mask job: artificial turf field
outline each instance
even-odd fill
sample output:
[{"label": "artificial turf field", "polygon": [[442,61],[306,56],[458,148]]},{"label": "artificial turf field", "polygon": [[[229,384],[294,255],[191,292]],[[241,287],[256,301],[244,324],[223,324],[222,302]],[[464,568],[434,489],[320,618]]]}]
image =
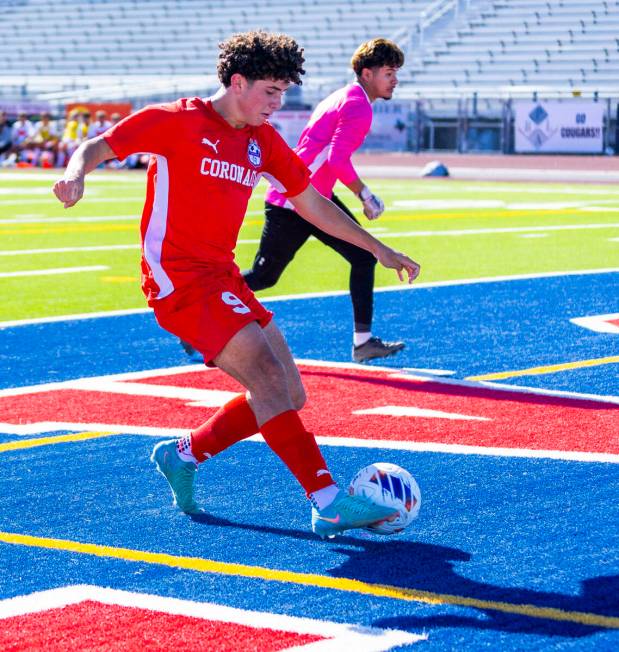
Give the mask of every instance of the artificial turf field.
[{"label": "artificial turf field", "polygon": [[[394,273],[378,269],[375,330],[380,335],[405,339],[406,351],[380,365],[351,366],[346,265],[316,241],[308,242],[273,290],[264,294],[299,361],[310,399],[302,414],[341,484],[370,461],[393,461],[413,471],[424,498],[419,519],[400,538],[380,538],[357,531],[325,543],[311,535],[307,503],[281,465],[259,439],[242,443],[201,467],[197,492],[207,514],[190,519],[173,510],[163,479],[154,472],[147,456],[157,438],[187,431],[239,389],[232,381],[186,359],[174,339],[159,329],[144,305],[138,282],[138,221],[145,183],[141,173],[98,172],[90,176],[85,199],[67,212],[50,195],[53,175],[0,172],[0,481],[3,495],[0,532],[0,649],[239,649],[378,650],[394,648],[611,650],[619,648],[619,301],[619,191],[612,186],[376,179],[370,186],[387,204],[387,212],[369,228],[422,264],[422,274],[412,288],[397,287]],[[241,268],[251,263],[262,225],[260,188],[251,202],[236,257]],[[339,196],[355,209],[356,203],[344,189]]]}]

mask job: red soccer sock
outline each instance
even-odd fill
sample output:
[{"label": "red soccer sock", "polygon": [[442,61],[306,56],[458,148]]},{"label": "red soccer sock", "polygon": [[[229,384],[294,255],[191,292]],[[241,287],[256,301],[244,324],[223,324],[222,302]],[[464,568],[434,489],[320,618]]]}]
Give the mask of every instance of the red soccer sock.
[{"label": "red soccer sock", "polygon": [[297,412],[293,410],[289,410],[274,417],[262,425],[260,431],[269,447],[275,452],[286,465],[301,485],[307,495],[335,483],[312,434],[306,431]]},{"label": "red soccer sock", "polygon": [[255,416],[244,395],[238,395],[223,406],[207,421],[191,433],[191,452],[199,463],[219,453],[233,444],[257,433],[259,429]]}]

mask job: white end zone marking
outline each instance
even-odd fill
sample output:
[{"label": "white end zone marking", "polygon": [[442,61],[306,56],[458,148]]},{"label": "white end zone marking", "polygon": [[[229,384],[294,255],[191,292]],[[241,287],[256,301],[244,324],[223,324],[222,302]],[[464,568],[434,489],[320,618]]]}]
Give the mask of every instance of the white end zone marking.
[{"label": "white end zone marking", "polygon": [[74,585],[30,594],[0,601],[0,619],[4,619],[73,605],[89,600],[109,605],[143,609],[219,622],[233,623],[258,629],[270,629],[300,634],[310,634],[326,637],[326,640],[286,649],[318,652],[339,652],[353,649],[357,652],[382,652],[401,645],[410,644],[427,639],[427,635],[414,634],[406,631],[365,627],[353,624],[345,624],[229,607],[213,603],[199,602],[106,588],[89,585]]},{"label": "white end zone marking", "polygon": [[568,321],[578,326],[597,332],[602,333],[619,334],[619,325],[610,323],[612,321],[619,321],[619,313],[607,314],[577,318],[573,318]]},{"label": "white end zone marking", "polygon": [[380,415],[402,417],[411,417],[434,418],[457,420],[467,420],[488,421],[492,420],[484,417],[473,416],[428,409],[419,408],[410,406],[398,406],[388,405],[379,407],[361,410],[355,410],[352,414],[361,415]]}]

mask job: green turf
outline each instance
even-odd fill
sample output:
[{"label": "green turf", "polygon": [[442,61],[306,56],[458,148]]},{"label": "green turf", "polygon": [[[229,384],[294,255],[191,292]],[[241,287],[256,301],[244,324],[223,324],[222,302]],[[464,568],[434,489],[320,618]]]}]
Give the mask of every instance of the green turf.
[{"label": "green turf", "polygon": [[[619,267],[619,191],[612,186],[543,184],[441,180],[372,180],[371,187],[385,202],[388,210],[373,224],[362,218],[358,201],[344,188],[336,189],[340,197],[355,211],[364,226],[376,231],[391,246],[406,252],[422,265],[421,282],[545,272]],[[86,197],[76,206],[66,211],[50,192],[57,172],[47,174],[9,171],[0,173],[0,252],[25,251],[30,253],[0,256],[0,321],[108,310],[137,308],[145,306],[139,286],[139,249],[35,253],[31,250],[139,244],[138,226],[144,191],[144,173],[96,172],[88,178]],[[275,287],[262,296],[346,289],[349,267],[339,256],[315,240],[308,241]],[[258,241],[262,225],[263,186],[258,187],[252,198],[240,239]],[[53,275],[6,277],[1,275],[16,272],[105,265],[105,270]],[[251,263],[257,246],[256,241],[238,245],[237,260],[242,269]],[[394,272],[378,268],[376,286],[395,285],[398,281]],[[501,232],[496,229],[570,226],[574,229],[521,232]],[[493,232],[455,235],[454,231],[486,229]],[[601,225],[605,228],[581,228],[585,225]],[[417,202],[407,207],[400,202]]]}]

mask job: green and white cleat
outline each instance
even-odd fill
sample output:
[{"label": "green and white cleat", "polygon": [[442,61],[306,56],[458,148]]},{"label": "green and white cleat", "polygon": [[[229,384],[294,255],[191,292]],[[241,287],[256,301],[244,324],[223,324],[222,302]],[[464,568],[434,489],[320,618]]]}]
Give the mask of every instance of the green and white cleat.
[{"label": "green and white cleat", "polygon": [[331,538],[349,529],[360,528],[397,516],[397,510],[375,504],[370,499],[360,496],[352,496],[340,490],[332,503],[320,511],[312,507],[312,530],[322,538]]},{"label": "green and white cleat", "polygon": [[159,443],[154,447],[150,460],[154,462],[158,470],[167,480],[173,493],[174,503],[183,512],[189,514],[196,514],[202,511],[193,498],[193,485],[197,469],[196,463],[186,462],[179,457],[176,447],[176,440],[167,440]]}]

